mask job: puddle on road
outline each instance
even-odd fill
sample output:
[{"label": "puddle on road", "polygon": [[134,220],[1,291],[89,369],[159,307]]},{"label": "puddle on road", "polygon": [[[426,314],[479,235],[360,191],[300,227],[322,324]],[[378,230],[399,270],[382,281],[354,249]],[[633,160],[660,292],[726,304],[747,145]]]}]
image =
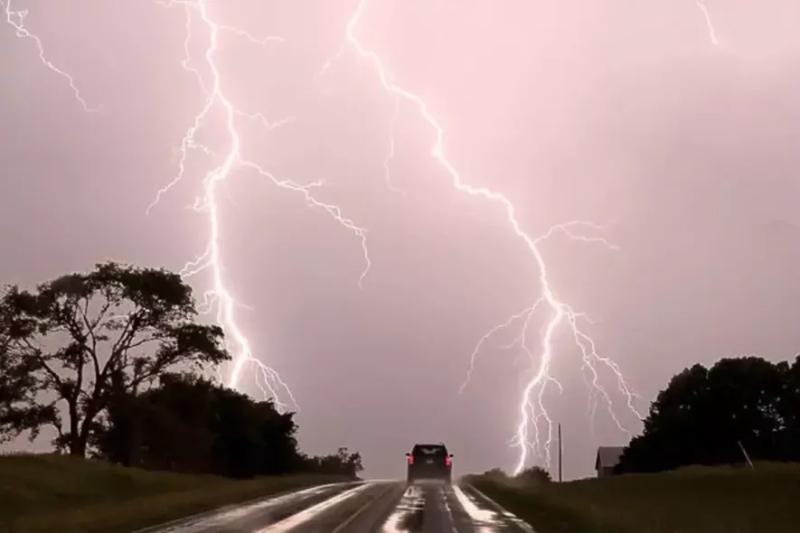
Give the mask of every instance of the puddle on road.
[{"label": "puddle on road", "polygon": [[400,533],[418,531],[422,528],[425,500],[423,488],[417,485],[410,485],[406,490],[397,506],[381,529],[382,533]]}]

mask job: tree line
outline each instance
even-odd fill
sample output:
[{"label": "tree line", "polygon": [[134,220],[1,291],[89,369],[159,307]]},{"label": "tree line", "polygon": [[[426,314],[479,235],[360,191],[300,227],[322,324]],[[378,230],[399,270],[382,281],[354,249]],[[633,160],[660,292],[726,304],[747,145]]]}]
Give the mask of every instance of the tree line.
[{"label": "tree line", "polygon": [[130,466],[186,472],[206,472],[236,477],[307,471],[355,476],[362,468],[360,455],[343,448],[328,456],[310,457],[299,452],[293,413],[280,413],[272,401],[256,401],[202,377],[209,369],[230,359],[221,327],[198,323],[198,313],[191,289],[177,273],[105,262],[88,273],[69,274],[41,284],[33,291],[7,286],[0,296],[0,442],[14,439],[27,432],[33,440],[46,425],[55,429],[54,448],[78,457],[94,456]]},{"label": "tree line", "polygon": [[800,461],[800,355],[792,362],[773,363],[758,357],[729,358],[720,360],[710,368],[697,364],[678,373],[652,404],[641,435],[634,438],[624,451],[617,469],[621,472],[653,472],[691,465],[714,465],[744,463],[746,451],[751,460]]}]

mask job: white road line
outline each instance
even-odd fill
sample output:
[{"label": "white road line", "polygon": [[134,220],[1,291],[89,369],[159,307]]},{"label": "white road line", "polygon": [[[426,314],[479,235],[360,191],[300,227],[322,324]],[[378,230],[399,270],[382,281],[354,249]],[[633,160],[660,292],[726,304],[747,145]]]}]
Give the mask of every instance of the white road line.
[{"label": "white road line", "polygon": [[479,497],[499,511],[504,516],[519,528],[527,533],[536,533],[532,527],[528,523],[521,519],[511,512],[506,510],[491,498],[473,486],[470,485],[470,489]]},{"label": "white road line", "polygon": [[440,493],[442,499],[443,505],[446,511],[451,523],[451,533],[459,533],[454,524],[453,514],[449,504],[446,492],[444,490]]},{"label": "white road line", "polygon": [[364,491],[373,484],[364,484],[341,493],[291,516],[279,522],[258,530],[254,533],[273,533],[284,532],[310,521],[318,516],[323,512]]},{"label": "white road line", "polygon": [[[447,486],[442,486],[437,492],[439,500],[439,504],[444,513],[440,515],[444,517],[447,522],[452,533],[458,533],[455,527],[453,514],[448,502],[447,493]],[[444,524],[439,524],[438,527],[443,528]]]},{"label": "white road line", "polygon": [[215,526],[222,526],[235,520],[246,516],[251,513],[273,508],[299,500],[319,495],[343,484],[333,483],[313,487],[277,496],[265,498],[252,503],[240,505],[225,511],[205,513],[197,516],[179,520],[156,529],[148,529],[143,531],[156,531],[160,533],[189,533],[201,531],[206,531]]},{"label": "white road line", "polygon": [[[461,488],[457,486],[453,486],[453,491],[460,505],[470,518],[474,522],[476,526],[487,526],[490,528],[485,531],[492,531],[491,527],[499,524],[498,515],[496,512],[478,507],[473,500],[466,495]],[[482,529],[478,531],[484,531]]]}]

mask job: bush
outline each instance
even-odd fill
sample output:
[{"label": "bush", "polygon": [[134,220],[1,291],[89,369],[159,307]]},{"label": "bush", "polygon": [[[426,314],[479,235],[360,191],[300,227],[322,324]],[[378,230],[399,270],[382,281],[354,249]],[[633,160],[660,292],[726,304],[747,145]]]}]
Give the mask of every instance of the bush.
[{"label": "bush", "polygon": [[363,469],[361,456],[358,452],[350,453],[347,448],[339,448],[336,454],[324,456],[303,456],[302,460],[304,472],[305,471],[329,475],[340,475],[355,478]]},{"label": "bush", "polygon": [[539,485],[551,483],[551,477],[548,471],[538,466],[534,466],[524,470],[515,476],[515,479],[527,485]]},{"label": "bush", "polygon": [[139,395],[118,394],[111,400],[104,424],[95,443],[100,457],[129,466],[190,473],[212,473],[230,477],[247,478],[259,475],[276,475],[300,471],[354,477],[363,469],[360,455],[341,447],[336,454],[319,457],[305,456],[298,451],[293,413],[279,413],[271,401],[257,402],[242,394],[195,376],[174,374],[162,376],[160,386]]}]

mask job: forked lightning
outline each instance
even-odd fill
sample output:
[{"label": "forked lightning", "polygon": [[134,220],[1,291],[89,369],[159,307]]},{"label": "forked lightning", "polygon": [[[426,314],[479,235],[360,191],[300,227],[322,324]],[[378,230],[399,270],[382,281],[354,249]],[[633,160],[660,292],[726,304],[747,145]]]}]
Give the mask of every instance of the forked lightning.
[{"label": "forked lightning", "polygon": [[[312,193],[321,183],[302,184],[276,176],[257,163],[244,157],[241,148],[241,138],[237,125],[238,118],[259,119],[271,128],[286,121],[269,125],[262,114],[244,112],[227,95],[216,57],[222,34],[227,33],[244,38],[251,43],[262,46],[283,40],[278,37],[258,38],[243,30],[217,22],[211,12],[208,0],[174,0],[160,3],[168,7],[182,6],[186,15],[183,68],[195,77],[206,98],[203,106],[186,132],[180,146],[178,171],[175,177],[159,192],[148,210],[152,209],[163,195],[183,179],[186,173],[186,164],[191,151],[196,150],[215,155],[211,149],[197,140],[198,133],[213,110],[220,109],[224,118],[224,133],[230,146],[218,157],[222,162],[208,170],[203,181],[203,193],[195,203],[195,208],[207,215],[209,226],[208,243],[204,253],[183,268],[182,275],[189,277],[204,271],[210,271],[213,287],[207,294],[207,301],[217,308],[217,320],[225,329],[234,360],[227,381],[234,389],[240,385],[242,374],[247,366],[255,369],[254,380],[265,396],[273,398],[278,406],[286,406],[281,398],[287,396],[296,407],[296,402],[290,388],[275,370],[254,356],[249,340],[237,322],[235,315],[237,304],[224,278],[221,244],[219,189],[236,171],[249,170],[268,180],[278,187],[300,194],[308,204],[324,211],[336,222],[354,234],[360,241],[365,264],[359,283],[366,277],[371,265],[365,229],[344,215],[340,207],[318,200]],[[208,36],[208,45],[203,54],[208,80],[195,65],[191,53],[193,31],[193,21],[198,18]]]},{"label": "forked lightning", "polygon": [[[582,316],[558,298],[549,280],[547,266],[539,246],[542,240],[558,231],[575,240],[606,242],[601,239],[585,237],[574,233],[577,226],[592,224],[579,222],[558,225],[541,237],[534,237],[524,230],[516,215],[514,204],[504,195],[487,187],[471,185],[465,182],[454,164],[446,154],[444,129],[425,100],[417,94],[397,84],[392,78],[378,53],[365,46],[357,37],[357,29],[362,20],[369,0],[360,0],[346,27],[345,46],[329,61],[324,65],[321,74],[328,70],[333,62],[341,56],[347,46],[372,67],[383,90],[395,99],[395,106],[401,101],[413,107],[435,133],[435,140],[430,152],[449,178],[454,189],[466,194],[479,197],[502,208],[510,228],[523,243],[538,267],[538,281],[541,297],[527,309],[495,327],[479,340],[470,360],[469,378],[474,368],[475,357],[485,341],[494,333],[522,321],[521,346],[536,361],[533,374],[526,384],[518,406],[519,420],[513,444],[520,450],[514,472],[520,472],[528,463],[529,450],[543,452],[545,463],[549,464],[553,425],[543,400],[549,384],[560,386],[549,370],[555,354],[553,336],[560,327],[566,327],[570,332],[592,377],[592,384],[606,402],[612,418],[620,429],[626,431],[614,411],[610,395],[600,383],[596,365],[603,365],[615,374],[619,390],[625,398],[626,404],[640,419],[634,403],[634,396],[617,364],[597,352],[594,341],[577,323]],[[533,316],[540,309],[549,315],[540,341],[538,358],[529,350],[527,337],[528,328]],[[540,420],[544,420],[545,436],[541,435]],[[395,143],[393,139],[390,145],[393,149]]]},{"label": "forked lightning", "polygon": [[713,45],[718,47],[720,46],[720,42],[718,38],[716,30],[713,23],[711,15],[705,0],[696,0],[696,3],[702,14],[707,27],[708,32],[710,41]]},{"label": "forked lightning", "polygon": [[[236,319],[237,303],[224,277],[219,193],[222,186],[237,172],[252,172],[278,187],[295,193],[311,206],[321,210],[343,228],[353,233],[360,243],[365,265],[359,283],[365,278],[371,266],[366,229],[344,215],[339,206],[321,201],[314,194],[321,183],[315,182],[304,184],[276,176],[256,162],[243,156],[239,124],[240,120],[259,120],[270,130],[283,125],[292,118],[269,123],[263,114],[245,111],[229,98],[219,66],[217,54],[223,36],[243,39],[255,46],[273,46],[282,43],[281,37],[258,37],[244,30],[219,22],[211,12],[208,0],[165,0],[156,2],[164,6],[182,8],[185,12],[185,30],[183,68],[194,77],[205,99],[180,143],[176,175],[156,195],[148,213],[187,175],[190,156],[198,152],[216,162],[204,171],[202,191],[193,207],[207,216],[208,238],[205,252],[183,267],[182,274],[189,277],[204,271],[210,275],[213,287],[205,293],[204,308],[216,311],[216,318],[226,331],[234,358],[226,380],[231,387],[239,387],[246,368],[254,369],[254,379],[266,397],[273,397],[278,405],[296,404],[290,389],[277,372],[255,356],[249,341]],[[467,387],[475,369],[477,359],[489,340],[501,331],[517,328],[514,342],[531,361],[532,367],[518,404],[518,422],[512,443],[519,451],[514,471],[519,472],[529,464],[532,453],[549,465],[554,423],[545,405],[545,395],[549,387],[562,388],[551,372],[556,355],[555,336],[559,331],[567,332],[579,354],[594,395],[602,399],[611,418],[622,432],[627,430],[615,410],[611,394],[601,382],[600,369],[613,374],[618,391],[626,406],[635,416],[642,418],[635,405],[636,400],[617,363],[598,352],[594,341],[585,330],[585,317],[560,298],[552,285],[541,247],[543,241],[559,234],[575,241],[601,244],[613,248],[605,239],[593,236],[600,227],[588,222],[577,221],[556,225],[540,236],[533,236],[524,229],[510,198],[490,188],[467,183],[446,153],[444,129],[425,100],[394,81],[379,54],[362,43],[357,36],[359,26],[363,23],[368,0],[359,0],[346,26],[343,46],[323,67],[321,75],[349,49],[373,69],[382,90],[392,97],[395,108],[388,140],[388,152],[383,162],[385,182],[393,189],[389,166],[395,152],[394,122],[403,105],[414,109],[436,135],[430,153],[458,192],[483,199],[501,208],[511,231],[517,236],[536,264],[537,299],[529,306],[488,330],[478,341],[469,359],[469,369],[461,391]],[[85,111],[95,111],[82,94],[72,76],[48,59],[41,39],[25,26],[26,11],[12,8],[12,0],[0,0],[5,20],[18,37],[32,41],[44,66],[67,82],[76,100]],[[224,120],[220,132],[225,148],[219,151],[200,141],[199,132],[208,126],[209,118],[218,112]],[[199,63],[192,57],[194,26],[199,25],[208,43]],[[705,0],[694,0],[704,17],[711,43],[719,47],[719,41]],[[530,332],[537,320],[544,321],[544,326],[534,342]]]}]

